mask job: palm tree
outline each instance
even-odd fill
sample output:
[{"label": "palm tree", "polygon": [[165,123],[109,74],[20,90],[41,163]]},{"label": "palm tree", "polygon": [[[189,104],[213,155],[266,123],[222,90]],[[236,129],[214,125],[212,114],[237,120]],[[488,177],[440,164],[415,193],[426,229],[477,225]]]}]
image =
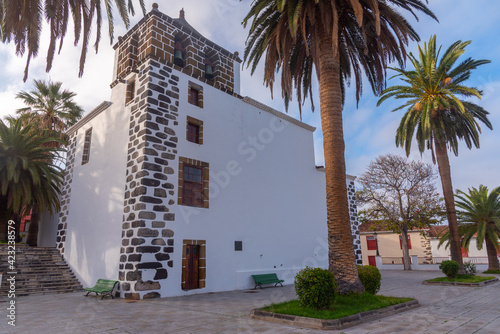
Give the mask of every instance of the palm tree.
[{"label": "palm tree", "polygon": [[437,162],[443,190],[450,233],[450,246],[452,259],[463,265],[453,193],[453,189],[447,147],[451,149],[458,156],[458,143],[460,139],[464,141],[469,149],[474,145],[479,149],[479,135],[481,131],[478,120],[484,123],[488,128],[493,129],[487,117],[489,113],[481,107],[469,101],[459,99],[473,97],[481,98],[483,92],[463,84],[470,77],[471,71],[479,66],[491,62],[487,60],[474,60],[469,58],[455,66],[459,57],[465,52],[465,48],[470,42],[457,41],[450,46],[439,60],[440,48],[436,50],[436,35],[430,37],[429,44],[424,43],[424,48],[419,47],[419,61],[411,52],[409,58],[415,70],[406,71],[402,68],[393,68],[407,85],[397,85],[385,89],[377,105],[392,97],[396,99],[408,99],[405,103],[393,110],[407,109],[397,130],[396,139],[396,145],[404,148],[409,156],[414,133],[421,153],[427,148],[431,150],[433,162]]},{"label": "palm tree", "polygon": [[[110,40],[112,44],[114,31],[113,18],[113,0],[49,0],[13,1],[2,1],[0,3],[0,38],[2,42],[7,43],[14,41],[17,54],[22,56],[27,50],[27,61],[23,81],[27,80],[30,60],[38,54],[41,33],[43,25],[44,16],[50,27],[50,40],[47,55],[47,62],[46,71],[50,72],[57,44],[59,40],[58,52],[60,52],[67,30],[69,18],[73,19],[75,46],[83,35],[82,49],[80,59],[79,78],[83,75],[85,59],[94,17],[96,17],[96,38],[94,46],[97,52],[101,37],[102,17],[101,11],[104,6],[108,20]],[[116,0],[114,2],[121,17],[128,29],[130,23],[129,14],[135,15],[132,1]],[[145,15],[145,7],[144,0],[139,0],[142,11]]]},{"label": "palm tree", "polygon": [[245,27],[252,19],[244,57],[253,73],[265,53],[265,68],[264,81],[272,90],[276,73],[281,71],[282,94],[287,107],[295,89],[299,107],[310,93],[314,66],[320,85],[320,103],[324,145],[326,182],[329,255],[329,266],[336,278],[340,293],[361,292],[363,288],[358,277],[353,248],[347,198],[342,111],[345,85],[354,73],[356,84],[356,94],[358,101],[362,91],[362,72],[366,73],[374,93],[380,93],[384,86],[386,64],[395,60],[402,65],[406,55],[405,47],[410,40],[418,40],[418,35],[404,18],[395,10],[396,6],[411,12],[421,11],[433,17],[433,13],[420,0],[388,0],[384,1],[344,0],[333,1],[317,0],[255,0],[243,23]]},{"label": "palm tree", "polygon": [[482,249],[484,243],[486,243],[486,248],[488,256],[488,270],[500,270],[500,266],[497,254],[499,249],[500,221],[500,187],[495,188],[488,195],[488,189],[485,185],[480,185],[479,189],[473,188],[469,190],[469,195],[461,191],[457,191],[455,205],[462,210],[457,211],[460,223],[459,230],[463,247],[468,249],[472,239],[476,235],[476,245],[478,250]]},{"label": "palm tree", "polygon": [[21,120],[17,119],[8,126],[0,119],[0,197],[1,201],[0,228],[0,240],[5,240],[8,219],[14,214],[21,214],[32,209],[35,214],[30,225],[29,238],[28,243],[36,246],[37,231],[31,230],[37,228],[37,221],[38,213],[47,210],[52,214],[60,209],[59,202],[59,195],[62,182],[62,170],[53,164],[53,156],[62,149],[45,146],[47,142],[59,140],[55,138],[40,137],[31,125],[24,126]]},{"label": "palm tree", "polygon": [[34,90],[30,92],[22,91],[17,94],[16,98],[22,100],[27,107],[18,109],[16,112],[25,124],[33,124],[33,128],[40,131],[43,131],[50,136],[57,137],[64,139],[64,132],[82,117],[83,110],[73,99],[77,94],[68,90],[61,90],[62,82],[53,83],[50,81],[46,82],[42,80],[34,80]]}]

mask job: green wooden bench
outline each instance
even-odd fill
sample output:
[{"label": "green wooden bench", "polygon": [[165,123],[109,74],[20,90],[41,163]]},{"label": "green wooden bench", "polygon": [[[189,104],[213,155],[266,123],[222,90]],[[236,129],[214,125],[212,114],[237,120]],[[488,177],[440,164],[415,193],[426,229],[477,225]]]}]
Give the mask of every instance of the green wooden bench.
[{"label": "green wooden bench", "polygon": [[101,300],[107,295],[111,296],[114,300],[113,291],[118,282],[118,281],[113,280],[99,279],[98,280],[94,287],[90,288],[85,288],[84,290],[88,291],[86,295],[84,296],[88,296],[90,292],[95,292],[97,297],[98,293],[99,294],[103,295],[102,296]]},{"label": "green wooden bench", "polygon": [[276,287],[278,283],[279,284],[283,287],[282,283],[285,280],[281,280],[278,278],[276,273],[270,273],[270,274],[250,275],[253,277],[255,284],[255,289],[259,286],[260,286],[262,290],[262,284],[270,284],[275,283]]}]

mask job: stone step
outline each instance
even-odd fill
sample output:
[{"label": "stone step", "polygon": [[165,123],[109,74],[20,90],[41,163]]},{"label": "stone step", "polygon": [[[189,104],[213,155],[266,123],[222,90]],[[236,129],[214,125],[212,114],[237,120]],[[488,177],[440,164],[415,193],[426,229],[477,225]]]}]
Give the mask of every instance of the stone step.
[{"label": "stone step", "polygon": [[[65,284],[57,283],[51,284],[45,283],[43,284],[38,284],[22,285],[16,284],[16,290],[15,288],[16,293],[24,291],[51,290],[83,290],[83,287],[79,284]],[[6,295],[10,288],[1,286],[3,287],[0,290],[1,295]]]},{"label": "stone step", "polygon": [[44,269],[24,270],[26,269],[12,271],[8,270],[1,272],[6,275],[9,273],[16,273],[15,275],[33,274],[40,275],[49,274],[68,273],[72,273],[71,269],[69,268],[53,268],[49,269]]},{"label": "stone step", "polygon": [[[16,288],[15,292],[16,294],[21,293],[27,293],[39,291],[51,291],[55,290],[60,291],[83,291],[83,288],[80,286],[75,285],[75,286],[68,285],[66,286],[30,286],[26,287]],[[2,295],[7,295],[9,291],[5,291]]]},{"label": "stone step", "polygon": [[[16,284],[16,291],[30,291],[40,289],[83,289],[82,285],[76,284],[70,284],[54,283],[52,284],[48,283],[45,283],[41,284],[34,284],[20,285]],[[1,289],[6,292],[9,290],[7,289]]]},{"label": "stone step", "polygon": [[59,279],[74,280],[76,279],[76,277],[73,273],[69,272],[65,273],[61,273],[60,275],[54,275],[32,274],[28,274],[8,275],[4,275],[2,279],[2,283],[5,283],[10,276],[15,276],[15,280],[18,281],[27,281],[32,280],[34,281],[39,280],[43,280],[43,281]]},{"label": "stone step", "polygon": [[9,267],[12,265],[15,267],[26,267],[30,265],[36,267],[36,266],[57,265],[67,265],[65,261],[63,261],[59,258],[60,259],[46,260],[30,260],[16,259],[16,261],[12,263],[6,262],[1,265],[0,264],[0,268],[5,267]]},{"label": "stone step", "polygon": [[[44,260],[52,260],[59,259],[61,258],[60,254],[28,254],[30,255],[16,253],[14,256],[17,261],[17,259],[30,260],[39,260],[37,259]],[[8,258],[8,256],[12,256],[13,255],[1,254],[0,253],[0,257],[3,257]]]},{"label": "stone step", "polygon": [[[16,272],[16,296],[40,294],[52,294],[77,291],[84,291],[80,283],[57,249],[53,248],[31,248],[27,246],[16,245],[15,255],[14,272]],[[0,245],[0,272],[5,273],[0,289],[0,296],[9,290],[10,286],[6,280],[7,272],[11,272],[8,260],[8,248],[4,245]]]},{"label": "stone step", "polygon": [[14,250],[4,250],[0,250],[0,256],[3,256],[12,255],[12,251],[14,251],[15,256],[34,256],[38,255],[47,256],[58,255],[61,253],[57,251],[44,251],[46,250],[35,251],[21,250],[17,248]]},{"label": "stone step", "polygon": [[[16,279],[15,284],[16,286],[35,285],[41,285],[46,284],[50,285],[57,284],[80,284],[73,278],[69,278],[59,277],[61,278],[51,279],[41,279],[33,280],[27,279],[29,280],[23,279]],[[5,281],[1,286],[2,289],[8,287],[10,283],[10,282]]]},{"label": "stone step", "polygon": [[59,288],[57,289],[44,289],[28,290],[24,290],[16,291],[16,297],[21,296],[35,295],[56,294],[62,293],[77,292],[83,292],[87,293],[82,289],[74,288]]},{"label": "stone step", "polygon": [[[36,276],[45,276],[43,275],[52,276],[56,276],[61,274],[65,274],[73,276],[75,276],[70,268],[59,268],[56,270],[42,270],[44,269],[27,271],[21,270],[13,271],[15,272],[17,277],[24,276],[29,276],[27,277]],[[4,275],[7,276],[10,271],[3,271]]]},{"label": "stone step", "polygon": [[[42,256],[32,255],[22,255],[16,254],[15,257],[15,259],[31,260],[53,260],[60,259],[60,255],[56,254],[52,255],[46,255]],[[0,255],[1,256],[9,256],[7,255]]]},{"label": "stone step", "polygon": [[[53,270],[60,270],[69,269],[69,266],[66,264],[57,264],[51,263],[53,264],[43,265],[33,265],[35,266],[24,265],[14,266],[13,270],[18,272],[20,271],[24,271],[41,270],[46,269],[46,271]],[[0,270],[4,270],[3,272],[13,271],[8,267],[3,266],[5,267],[0,267]]]},{"label": "stone step", "polygon": [[59,264],[65,264],[65,262],[60,259],[55,258],[55,259],[40,260],[22,259],[18,258],[12,263],[6,262],[1,266],[8,266],[12,265],[17,266],[21,266],[30,264],[35,265],[44,265],[52,263]]}]

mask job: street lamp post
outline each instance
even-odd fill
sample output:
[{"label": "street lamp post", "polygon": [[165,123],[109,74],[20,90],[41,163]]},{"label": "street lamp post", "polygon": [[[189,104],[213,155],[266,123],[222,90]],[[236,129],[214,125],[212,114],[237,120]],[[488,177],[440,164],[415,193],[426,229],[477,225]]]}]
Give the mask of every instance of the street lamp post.
[{"label": "street lamp post", "polygon": [[377,233],[375,230],[373,234],[374,236],[374,238],[376,242],[376,256],[380,256],[379,251],[378,244],[378,240]]}]

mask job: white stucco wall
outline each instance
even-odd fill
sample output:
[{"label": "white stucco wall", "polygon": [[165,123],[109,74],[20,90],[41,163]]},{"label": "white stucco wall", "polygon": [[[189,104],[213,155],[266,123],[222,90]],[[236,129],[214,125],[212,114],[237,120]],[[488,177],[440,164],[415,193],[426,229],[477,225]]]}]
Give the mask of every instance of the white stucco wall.
[{"label": "white stucco wall", "polygon": [[58,220],[58,213],[54,213],[52,216],[48,211],[41,215],[39,223],[38,243],[38,247],[55,247],[56,243],[56,237]]},{"label": "white stucco wall", "polygon": [[[432,238],[431,241],[432,252],[434,257],[450,257],[450,248],[445,248],[445,244],[438,248],[439,239],[435,238]],[[482,249],[480,250],[477,249],[477,244],[475,236],[471,241],[468,253],[469,257],[482,257],[487,258],[486,244],[484,242]]]},{"label": "white stucco wall", "polygon": [[[64,256],[84,286],[92,286],[98,278],[117,279],[121,241],[121,229],[123,218],[123,205],[127,148],[130,110],[124,106],[124,97],[125,85],[121,85],[115,89],[112,99],[112,105],[78,129],[76,147],[75,162],[71,187],[71,194]],[[89,163],[81,165],[85,131],[92,126],[91,149]]]},{"label": "white stucco wall", "polygon": [[[268,272],[275,272],[288,283],[292,283],[296,271],[306,265],[327,267],[325,182],[323,173],[316,170],[314,162],[313,136],[312,132],[250,105],[236,98],[179,73],[180,80],[179,133],[178,155],[210,163],[210,205],[208,209],[183,206],[176,206],[174,261],[174,268],[169,269],[168,287],[162,288],[167,290],[169,295],[239,289],[254,287],[250,274]],[[188,291],[181,291],[182,239],[206,240],[206,288]],[[188,115],[203,121],[203,146],[188,142],[185,135],[186,119]],[[203,86],[204,107],[200,108],[187,102],[188,80]],[[234,241],[243,241],[243,251],[234,251]]]}]

